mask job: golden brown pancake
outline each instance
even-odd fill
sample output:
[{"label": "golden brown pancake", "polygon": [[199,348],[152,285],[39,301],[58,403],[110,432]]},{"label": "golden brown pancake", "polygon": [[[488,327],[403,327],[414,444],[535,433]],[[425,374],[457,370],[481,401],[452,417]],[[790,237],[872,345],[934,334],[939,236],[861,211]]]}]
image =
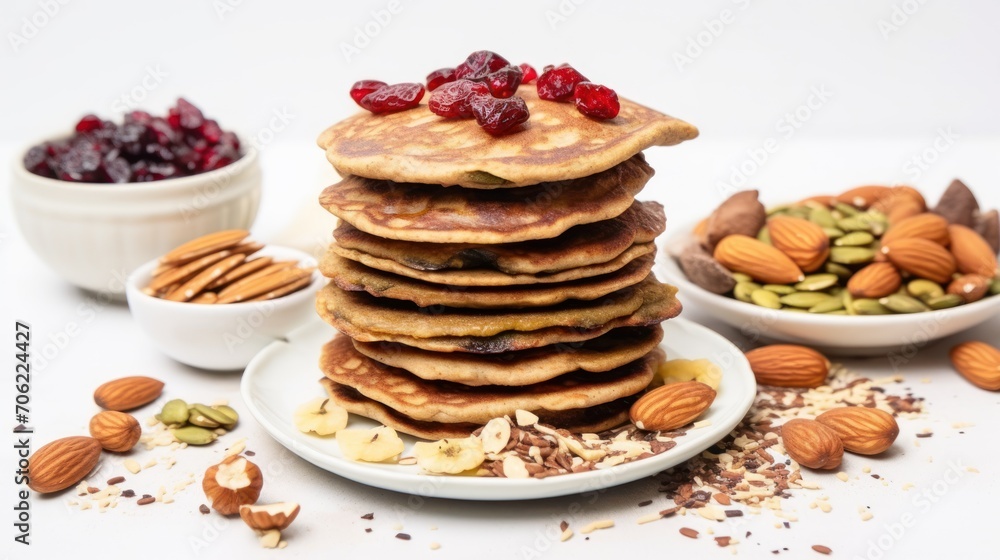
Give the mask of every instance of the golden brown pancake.
[{"label": "golden brown pancake", "polygon": [[491,385],[525,385],[542,382],[572,371],[605,372],[621,366],[640,358],[656,348],[663,336],[662,326],[640,327],[615,329],[604,335],[584,342],[559,344],[517,352],[481,355],[465,353],[449,353],[433,352],[391,342],[354,342],[355,350],[385,365],[403,369],[424,380],[445,380],[472,386]]},{"label": "golden brown pancake", "polygon": [[519,409],[530,411],[556,411],[582,408],[609,402],[636,394],[644,390],[653,378],[655,368],[663,361],[664,354],[658,347],[642,358],[610,371],[600,373],[574,372],[543,382],[519,387],[501,386],[470,386],[444,381],[425,381],[399,368],[386,366],[359,353],[354,347],[351,339],[343,335],[338,335],[323,347],[319,365],[327,379],[353,388],[363,395],[416,420],[451,423],[464,422],[484,424],[493,418],[513,414]]},{"label": "golden brown pancake", "polygon": [[[340,223],[334,232],[338,254],[380,269],[430,281],[451,284],[445,275],[433,277],[418,276],[400,270],[423,272],[447,271],[459,269],[479,273],[493,271],[509,275],[540,275],[606,263],[638,244],[648,244],[665,230],[664,208],[659,203],[635,201],[625,212],[611,219],[575,226],[555,238],[500,244],[450,244],[411,242],[381,238],[364,232],[344,222]],[[371,264],[385,261],[397,263],[399,267],[391,268]],[[479,282],[468,285],[493,285]],[[373,260],[361,260],[366,256]]]},{"label": "golden brown pancake", "polygon": [[655,242],[635,244],[608,262],[549,273],[535,274],[508,274],[494,270],[474,269],[462,269],[438,271],[423,271],[409,268],[392,260],[382,259],[352,250],[343,249],[335,242],[328,247],[327,255],[320,264],[329,260],[332,254],[358,262],[372,268],[415,279],[445,286],[464,287],[488,287],[517,286],[566,282],[612,273],[639,258],[656,252]]},{"label": "golden brown pancake", "polygon": [[639,283],[649,275],[654,259],[654,255],[646,255],[609,274],[568,282],[537,286],[469,287],[439,285],[381,271],[329,253],[320,265],[321,272],[333,281],[336,286],[346,291],[364,291],[377,297],[411,301],[422,307],[437,306],[483,309],[493,309],[552,306],[569,300],[593,300]]},{"label": "golden brown pancake", "polygon": [[615,218],[627,210],[654,172],[641,154],[637,154],[620,164],[592,175],[576,179],[545,183],[517,189],[484,191],[369,178],[353,175],[325,189],[319,197],[320,204],[330,212],[358,229],[382,238],[421,242],[494,244],[553,238],[574,226]]},{"label": "golden brown pancake", "polygon": [[[355,414],[366,417],[396,430],[416,437],[428,439],[438,439],[456,437],[466,437],[483,425],[474,423],[446,423],[415,420],[387,406],[366,397],[354,389],[324,378],[320,381],[332,402]],[[635,398],[626,398],[585,408],[562,411],[540,411],[540,422],[568,430],[575,433],[595,433],[614,428],[625,423],[628,419],[628,411]]]},{"label": "golden brown pancake", "polygon": [[439,306],[421,308],[410,302],[375,297],[363,292],[346,292],[330,283],[318,292],[316,309],[335,327],[345,333],[352,329],[346,323],[361,330],[423,338],[446,336],[492,336],[505,331],[531,331],[556,326],[590,329],[599,328],[611,320],[630,315],[640,308],[646,298],[645,292],[656,289],[658,283],[650,274],[642,283],[613,293],[593,301],[570,301],[554,306],[538,308],[488,310],[467,309]]},{"label": "golden brown pancake", "polygon": [[388,341],[435,352],[463,352],[477,354],[493,354],[512,352],[556,344],[575,343],[596,338],[616,328],[655,325],[678,315],[682,307],[676,296],[676,288],[666,284],[657,284],[643,290],[643,303],[637,311],[629,315],[611,320],[601,326],[589,328],[567,327],[549,327],[527,332],[510,330],[490,336],[447,336],[420,338],[404,333],[383,333],[360,327],[337,317],[328,307],[328,302],[321,291],[317,300],[317,310],[324,320],[355,340],[370,342]]},{"label": "golden brown pancake", "polygon": [[415,109],[380,115],[362,111],[328,128],[317,139],[335,169],[343,176],[352,175],[405,182],[452,185],[483,189],[523,186],[588,176],[616,165],[649,147],[674,145],[697,137],[698,131],[694,126],[623,98],[619,115],[612,120],[594,120],[579,113],[574,104],[539,100],[535,84],[520,87],[517,94],[525,100],[532,116],[521,131],[495,138],[481,129],[473,119],[445,119],[430,112],[425,102]]}]

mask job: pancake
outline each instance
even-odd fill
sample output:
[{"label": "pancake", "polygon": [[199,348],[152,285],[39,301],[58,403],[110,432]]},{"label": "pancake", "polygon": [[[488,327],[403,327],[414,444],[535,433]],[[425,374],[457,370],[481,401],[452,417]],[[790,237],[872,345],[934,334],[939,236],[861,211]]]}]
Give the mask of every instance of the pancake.
[{"label": "pancake", "polygon": [[654,259],[654,255],[647,255],[633,261],[619,270],[605,275],[568,282],[538,286],[474,287],[444,286],[413,279],[381,271],[335,255],[328,255],[320,264],[320,271],[334,282],[335,286],[348,291],[364,291],[376,297],[410,301],[422,307],[445,306],[462,308],[491,309],[552,306],[569,300],[593,300],[639,283],[649,275]]},{"label": "pancake", "polygon": [[608,262],[549,273],[537,274],[516,274],[512,275],[493,270],[467,270],[423,271],[412,269],[389,259],[382,259],[352,250],[343,249],[333,242],[329,247],[324,261],[330,258],[331,253],[363,264],[372,268],[419,280],[441,285],[458,287],[517,286],[566,282],[612,273],[620,269],[636,259],[646,255],[653,255],[656,251],[655,242],[650,242],[633,245]]},{"label": "pancake", "polygon": [[[546,274],[609,262],[637,244],[648,244],[665,230],[664,208],[659,203],[635,201],[625,212],[611,219],[575,226],[555,238],[549,239],[487,245],[479,244],[451,244],[410,242],[381,238],[364,232],[344,222],[340,223],[333,234],[337,242],[337,253],[376,268],[425,280],[446,283],[447,275],[436,277],[418,276],[400,270],[427,272],[461,269],[465,270],[474,269],[477,274],[494,271],[508,275],[533,275]],[[399,264],[394,268],[372,264],[386,261]],[[469,285],[496,285],[480,282]]]},{"label": "pancake", "polygon": [[549,327],[531,331],[507,331],[491,336],[447,336],[420,338],[403,333],[399,334],[383,333],[366,329],[337,318],[326,305],[317,305],[318,311],[324,320],[357,341],[374,342],[384,341],[404,344],[408,346],[436,352],[461,352],[475,354],[496,354],[523,350],[556,344],[574,343],[596,338],[616,328],[655,325],[678,315],[682,307],[676,296],[676,288],[666,284],[658,284],[643,291],[643,302],[640,308],[630,315],[611,320],[597,327],[587,328],[563,327]]},{"label": "pancake", "polygon": [[408,183],[349,175],[340,182],[324,189],[319,198],[320,204],[330,212],[358,229],[382,238],[419,242],[495,244],[554,238],[573,226],[615,218],[627,210],[654,172],[641,154],[637,154],[618,165],[587,177],[539,184],[513,190],[480,191],[460,188],[445,188],[439,185]]},{"label": "pancake", "polygon": [[654,327],[639,327],[615,329],[604,335],[584,342],[559,344],[516,352],[486,355],[432,352],[396,343],[354,341],[355,350],[385,365],[403,369],[424,380],[444,380],[473,386],[492,385],[505,385],[518,386],[542,382],[573,371],[602,372],[617,368],[642,357],[657,347],[663,336],[662,328],[658,325]]},{"label": "pancake", "polygon": [[637,394],[645,389],[653,378],[655,369],[665,358],[661,349],[655,349],[644,357],[616,369],[598,374],[586,372],[572,372],[544,382],[518,387],[487,386],[475,387],[444,381],[425,381],[399,368],[386,366],[359,353],[348,336],[339,335],[322,347],[320,367],[325,377],[339,384],[351,387],[363,395],[416,420],[451,423],[463,422],[484,424],[493,418],[513,414],[519,409],[530,411],[555,411],[583,408],[612,401]]},{"label": "pancake", "polygon": [[383,115],[360,112],[326,129],[317,140],[332,165],[342,176],[355,175],[379,179],[485,189],[526,186],[545,182],[584,177],[612,167],[649,147],[674,145],[697,136],[699,131],[690,124],[620,97],[621,108],[618,116],[610,120],[595,120],[582,115],[573,104],[539,100],[535,84],[520,87],[517,94],[525,100],[532,116],[520,132],[495,138],[481,129],[473,119],[445,119],[430,112],[426,102],[414,109]]},{"label": "pancake", "polygon": [[[366,397],[352,388],[335,383],[324,377],[321,382],[331,401],[352,413],[366,417],[396,430],[419,438],[434,439],[466,437],[483,425],[474,423],[444,423],[415,420],[393,409]],[[614,428],[625,423],[628,419],[628,411],[634,399],[627,398],[585,408],[562,411],[541,411],[540,422],[568,430],[575,433],[595,433]]]},{"label": "pancake", "polygon": [[316,308],[335,327],[344,332],[351,330],[345,323],[361,330],[423,338],[443,336],[492,336],[505,331],[531,331],[556,326],[590,329],[595,329],[614,319],[632,314],[641,307],[646,297],[644,292],[655,289],[659,283],[650,275],[641,284],[613,293],[594,301],[572,301],[549,307],[518,309],[478,310],[438,306],[421,308],[410,302],[375,297],[363,292],[345,292],[331,283],[318,292]]}]

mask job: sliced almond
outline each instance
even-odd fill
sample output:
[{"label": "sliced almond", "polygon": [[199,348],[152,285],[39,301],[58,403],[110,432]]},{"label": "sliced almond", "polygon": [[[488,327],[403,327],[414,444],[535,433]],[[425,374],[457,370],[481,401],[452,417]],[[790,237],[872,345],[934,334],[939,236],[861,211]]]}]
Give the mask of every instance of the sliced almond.
[{"label": "sliced almond", "polygon": [[311,274],[298,280],[285,285],[277,289],[268,292],[262,295],[253,298],[246,301],[261,301],[278,298],[306,287],[312,282],[312,277]]},{"label": "sliced almond", "polygon": [[209,292],[203,292],[194,298],[190,300],[191,303],[204,304],[212,304],[216,303],[218,299],[218,295],[214,292],[207,291]]},{"label": "sliced almond", "polygon": [[181,264],[194,261],[212,253],[236,246],[250,234],[245,230],[225,230],[203,236],[183,244],[169,252],[160,259],[161,264]]},{"label": "sliced almond", "polygon": [[254,259],[248,260],[239,266],[231,270],[220,277],[206,287],[207,290],[217,289],[258,271],[270,265],[274,260],[270,257],[259,257]]},{"label": "sliced almond", "polygon": [[281,271],[293,268],[298,264],[294,261],[277,261],[258,271],[248,275],[224,287],[219,293],[220,297],[226,297],[238,291],[262,278]]},{"label": "sliced almond", "polygon": [[310,276],[312,271],[297,268],[293,268],[280,271],[258,278],[235,289],[236,284],[220,292],[218,303],[230,303],[246,301],[275,290],[290,283],[299,281]]},{"label": "sliced almond", "polygon": [[201,257],[200,259],[187,263],[157,277],[153,278],[147,288],[155,292],[159,292],[171,285],[185,282],[193,277],[203,270],[224,259],[232,255],[232,251],[223,250]]},{"label": "sliced almond", "polygon": [[241,243],[231,248],[230,251],[234,254],[239,254],[250,255],[264,248],[264,244],[259,242],[250,241]]},{"label": "sliced almond", "polygon": [[241,254],[235,254],[217,262],[206,268],[176,289],[166,295],[165,299],[173,301],[187,301],[193,298],[204,290],[206,286],[220,277],[224,274],[240,265],[240,263],[244,262],[245,256]]}]

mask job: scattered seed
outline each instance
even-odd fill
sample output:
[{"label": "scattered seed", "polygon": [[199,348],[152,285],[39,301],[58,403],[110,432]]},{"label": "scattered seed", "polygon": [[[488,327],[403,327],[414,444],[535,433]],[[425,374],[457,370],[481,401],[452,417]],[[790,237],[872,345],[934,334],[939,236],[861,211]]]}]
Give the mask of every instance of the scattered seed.
[{"label": "scattered seed", "polygon": [[140,499],[136,502],[139,505],[145,505],[153,503],[157,500],[151,496],[147,496]]},{"label": "scattered seed", "polygon": [[198,509],[200,513],[205,514],[209,514],[211,510],[210,509],[207,505],[203,504],[201,504]]},{"label": "scattered seed", "polygon": [[368,520],[373,520],[374,518],[374,513],[372,512],[373,513],[368,513],[361,516],[361,519]]},{"label": "scattered seed", "polygon": [[715,538],[717,545],[723,548],[729,546],[732,537],[726,536],[720,536]]},{"label": "scattered seed", "polygon": [[698,538],[699,533],[695,530],[687,527],[682,527],[679,531],[683,536],[694,539]]},{"label": "scattered seed", "polygon": [[411,536],[409,534],[405,533],[396,533],[395,538],[402,540],[408,541],[411,540]]},{"label": "scattered seed", "polygon": [[644,507],[652,504],[652,500],[647,500],[640,502],[638,505],[638,507]]},{"label": "scattered seed", "polygon": [[614,526],[614,521],[608,519],[606,520],[594,521],[584,527],[580,530],[581,534],[588,534],[596,530],[610,528]]},{"label": "scattered seed", "polygon": [[735,517],[742,517],[743,515],[743,511],[741,510],[725,510],[725,513],[726,517],[730,518]]},{"label": "scattered seed", "polygon": [[122,497],[126,498],[130,498],[135,496],[135,492],[134,491],[130,489],[125,489],[127,490],[122,491],[120,495]]},{"label": "scattered seed", "polygon": [[126,479],[122,476],[117,476],[107,480],[107,484],[110,485],[116,485],[121,483],[125,481]]},{"label": "scattered seed", "polygon": [[832,549],[826,546],[822,545],[814,545],[810,548],[815,551],[824,555],[828,555],[832,553]]}]

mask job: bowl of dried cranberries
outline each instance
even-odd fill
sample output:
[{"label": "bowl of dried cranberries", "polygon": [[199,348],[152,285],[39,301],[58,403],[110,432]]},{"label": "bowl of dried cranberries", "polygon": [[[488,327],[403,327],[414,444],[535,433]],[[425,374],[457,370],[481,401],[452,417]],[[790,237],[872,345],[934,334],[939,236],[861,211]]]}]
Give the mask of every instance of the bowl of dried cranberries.
[{"label": "bowl of dried cranberries", "polygon": [[260,202],[261,174],[256,150],[183,98],[161,116],[138,110],[129,112],[116,122],[90,114],[81,118],[70,133],[31,144],[13,166],[11,193],[15,217],[22,235],[39,257],[55,272],[74,285],[118,299],[124,297],[125,279],[132,270],[193,236],[226,229],[248,229],[253,223]]}]

